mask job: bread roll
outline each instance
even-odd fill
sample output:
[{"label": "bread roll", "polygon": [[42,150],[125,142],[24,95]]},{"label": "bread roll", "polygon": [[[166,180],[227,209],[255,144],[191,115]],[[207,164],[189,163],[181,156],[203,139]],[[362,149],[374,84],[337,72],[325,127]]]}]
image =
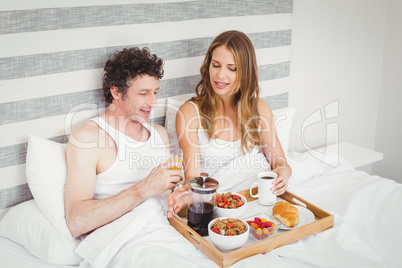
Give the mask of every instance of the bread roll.
[{"label": "bread roll", "polygon": [[280,201],[275,204],[272,210],[273,214],[273,216],[280,220],[285,226],[289,227],[293,227],[298,223],[299,217],[299,213],[297,208],[291,204],[287,202]]}]

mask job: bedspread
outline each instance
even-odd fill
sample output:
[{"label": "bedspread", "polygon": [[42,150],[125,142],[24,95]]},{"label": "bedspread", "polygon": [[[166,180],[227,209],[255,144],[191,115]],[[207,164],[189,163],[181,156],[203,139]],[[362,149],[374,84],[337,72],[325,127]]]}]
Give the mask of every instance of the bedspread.
[{"label": "bedspread", "polygon": [[[399,251],[402,245],[402,185],[388,179],[369,175],[364,172],[356,170],[343,161],[335,168],[329,168],[307,153],[299,154],[294,153],[288,156],[294,170],[289,191],[329,212],[334,215],[334,227],[288,245],[283,246],[264,254],[260,254],[241,260],[232,266],[236,268],[247,267],[395,267],[402,267],[402,255]],[[143,203],[137,210],[122,217],[111,225],[102,227],[85,238],[76,251],[86,259],[79,267],[89,267],[91,263],[97,267],[216,267],[218,266],[173,228],[168,222],[166,214],[166,200],[168,193]],[[19,257],[0,247],[0,264],[8,264],[11,260]]]}]

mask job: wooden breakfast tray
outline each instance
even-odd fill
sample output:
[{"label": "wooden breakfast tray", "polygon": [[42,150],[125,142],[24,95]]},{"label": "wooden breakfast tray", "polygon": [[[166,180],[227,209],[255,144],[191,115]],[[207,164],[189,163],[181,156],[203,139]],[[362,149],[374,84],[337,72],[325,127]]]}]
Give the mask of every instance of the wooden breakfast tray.
[{"label": "wooden breakfast tray", "polygon": [[[218,265],[223,268],[228,267],[240,260],[257,254],[263,254],[281,246],[289,244],[314,234],[333,227],[334,216],[316,206],[293,194],[287,191],[278,197],[295,205],[303,205],[315,215],[315,221],[306,225],[281,233],[263,240],[227,253],[223,253],[216,248],[212,243],[210,243],[182,221],[175,217],[169,218],[170,224],[179,232]],[[250,196],[249,189],[237,192],[244,196],[249,203],[257,199]],[[257,187],[253,188],[253,194],[257,192]]]}]

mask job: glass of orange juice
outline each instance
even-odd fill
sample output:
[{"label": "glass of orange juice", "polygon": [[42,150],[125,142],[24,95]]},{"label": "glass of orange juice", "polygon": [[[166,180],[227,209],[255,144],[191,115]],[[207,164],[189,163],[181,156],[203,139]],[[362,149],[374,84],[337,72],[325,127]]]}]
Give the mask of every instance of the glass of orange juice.
[{"label": "glass of orange juice", "polygon": [[[169,156],[168,161],[175,161],[181,164],[182,164],[183,160],[183,153],[182,149],[178,148],[170,148],[169,151]],[[182,170],[181,169],[176,167],[172,167],[171,170],[180,170],[182,173]],[[179,181],[178,186],[180,183]]]}]

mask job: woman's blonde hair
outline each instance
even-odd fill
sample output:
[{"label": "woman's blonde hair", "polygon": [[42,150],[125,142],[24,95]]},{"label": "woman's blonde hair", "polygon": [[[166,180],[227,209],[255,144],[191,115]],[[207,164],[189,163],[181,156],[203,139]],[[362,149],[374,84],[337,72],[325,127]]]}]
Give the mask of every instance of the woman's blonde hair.
[{"label": "woman's blonde hair", "polygon": [[258,73],[255,53],[253,45],[251,41],[243,32],[237,31],[228,31],[217,36],[210,46],[207,52],[203,63],[200,69],[201,79],[195,88],[196,97],[193,97],[190,101],[196,102],[200,108],[202,127],[205,129],[208,139],[213,138],[215,121],[217,114],[217,105],[219,98],[214,92],[210,81],[209,68],[211,63],[213,50],[221,46],[225,46],[234,55],[237,71],[237,76],[233,92],[231,93],[235,96],[238,122],[238,127],[241,143],[242,152],[249,151],[255,146],[260,146],[260,137],[258,132],[259,124],[258,102],[259,98]]}]

